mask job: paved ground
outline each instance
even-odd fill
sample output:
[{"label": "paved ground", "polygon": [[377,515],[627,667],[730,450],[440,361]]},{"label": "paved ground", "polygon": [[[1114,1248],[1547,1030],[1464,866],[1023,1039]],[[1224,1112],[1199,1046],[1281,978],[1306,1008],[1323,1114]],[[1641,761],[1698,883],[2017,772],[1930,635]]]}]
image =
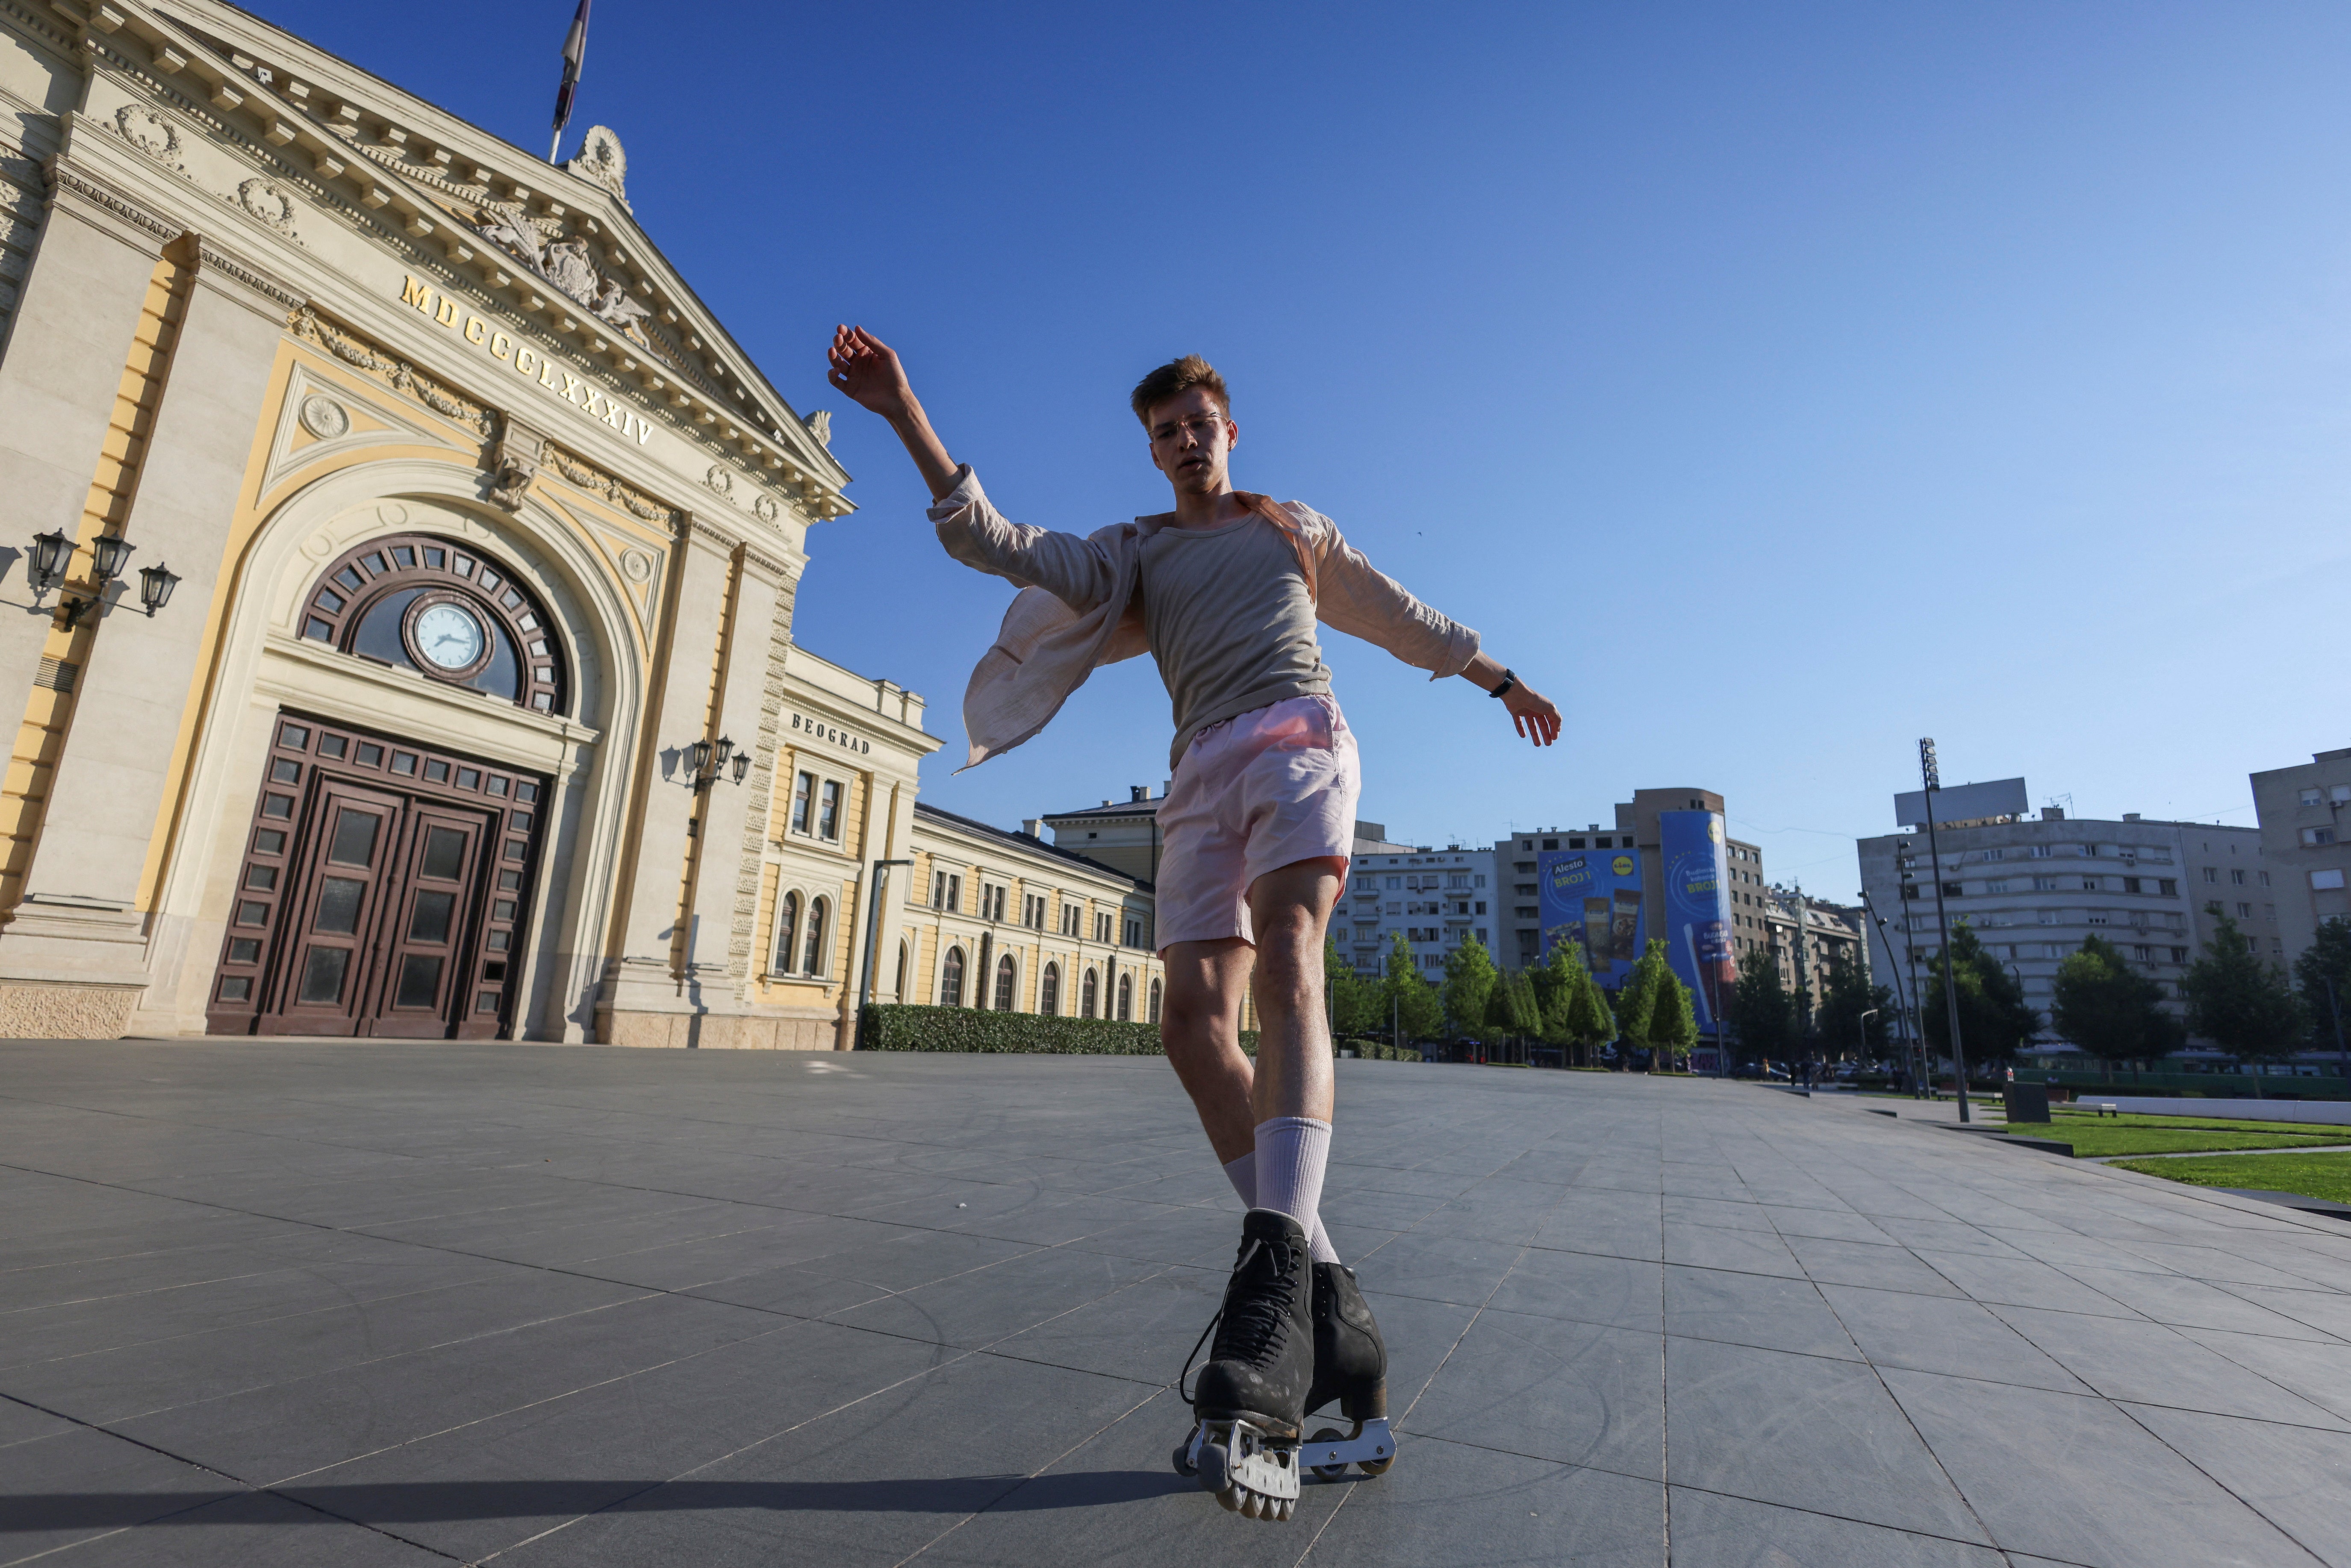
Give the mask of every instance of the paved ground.
[{"label": "paved ground", "polygon": [[89,1564],[556,1564],[1564,1563],[1917,1568],[2351,1563],[2351,1227],[1745,1085],[1350,1061],[1325,1217],[1363,1274],[1394,1350],[1392,1400],[1407,1437],[1388,1476],[1312,1486],[1288,1526],[1238,1520],[1167,1471],[1186,1418],[1168,1385],[1213,1305],[1236,1234],[1235,1207],[1162,1062],[1142,1060],[852,1057],[454,1046],[4,1043],[0,1063],[0,1561]]}]

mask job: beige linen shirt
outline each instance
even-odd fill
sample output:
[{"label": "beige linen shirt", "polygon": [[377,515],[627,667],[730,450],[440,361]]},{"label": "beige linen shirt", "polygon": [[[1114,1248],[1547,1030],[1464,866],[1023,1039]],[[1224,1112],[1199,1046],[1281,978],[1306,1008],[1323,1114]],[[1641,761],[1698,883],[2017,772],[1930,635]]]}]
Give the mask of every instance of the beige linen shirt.
[{"label": "beige linen shirt", "polygon": [[[1137,594],[1144,541],[1173,521],[1166,514],[1114,524],[1083,537],[1011,523],[991,506],[975,473],[966,465],[953,491],[927,511],[943,546],[954,559],[1019,586],[994,643],[974,669],[964,700],[969,768],[1021,744],[1038,733],[1095,668],[1147,652],[1148,637]],[[1460,674],[1479,651],[1479,634],[1423,604],[1345,541],[1331,520],[1305,506],[1238,491],[1238,497],[1280,530],[1295,550],[1320,622],[1372,643],[1436,679]]]}]

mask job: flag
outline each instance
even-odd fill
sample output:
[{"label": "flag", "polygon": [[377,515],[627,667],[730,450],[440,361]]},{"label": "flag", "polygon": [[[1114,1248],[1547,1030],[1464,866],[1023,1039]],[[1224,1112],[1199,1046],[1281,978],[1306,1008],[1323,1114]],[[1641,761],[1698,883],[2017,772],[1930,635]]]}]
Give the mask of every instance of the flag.
[{"label": "flag", "polygon": [[561,52],[564,69],[554,110],[553,128],[559,139],[571,114],[575,94],[583,62],[590,0],[580,0]]}]

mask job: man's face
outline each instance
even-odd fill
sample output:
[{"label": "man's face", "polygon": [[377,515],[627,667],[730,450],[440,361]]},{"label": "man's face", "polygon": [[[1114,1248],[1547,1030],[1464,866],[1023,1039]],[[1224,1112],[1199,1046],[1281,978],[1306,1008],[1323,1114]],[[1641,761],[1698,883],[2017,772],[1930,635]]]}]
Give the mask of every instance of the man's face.
[{"label": "man's face", "polygon": [[1149,409],[1146,420],[1153,461],[1179,494],[1218,494],[1228,487],[1228,459],[1238,439],[1238,426],[1219,409],[1214,397],[1203,388],[1194,387]]}]

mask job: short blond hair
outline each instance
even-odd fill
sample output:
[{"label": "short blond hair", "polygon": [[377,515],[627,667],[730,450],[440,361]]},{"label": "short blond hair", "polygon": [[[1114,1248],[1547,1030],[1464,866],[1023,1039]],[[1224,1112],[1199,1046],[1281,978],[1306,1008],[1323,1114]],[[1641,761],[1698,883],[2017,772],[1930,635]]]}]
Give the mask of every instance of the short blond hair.
[{"label": "short blond hair", "polygon": [[1130,402],[1136,417],[1148,428],[1150,409],[1197,386],[1207,391],[1228,418],[1230,414],[1229,398],[1224,379],[1202,356],[1188,353],[1153,370],[1135,384]]}]

